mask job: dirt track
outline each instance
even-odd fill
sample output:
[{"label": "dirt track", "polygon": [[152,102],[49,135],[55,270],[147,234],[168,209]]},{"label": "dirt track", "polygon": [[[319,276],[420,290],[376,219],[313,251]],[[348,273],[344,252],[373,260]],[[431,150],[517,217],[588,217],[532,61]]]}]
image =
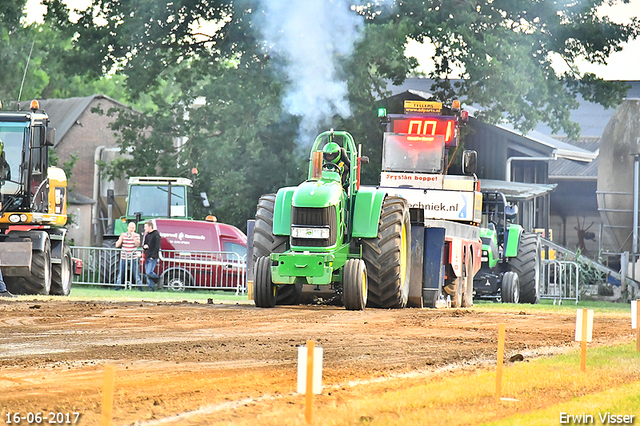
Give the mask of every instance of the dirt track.
[{"label": "dirt track", "polygon": [[[339,307],[302,306],[258,309],[250,305],[138,302],[75,302],[62,299],[31,301],[0,300],[0,419],[6,423],[8,412],[81,413],[79,425],[100,425],[104,364],[113,364],[117,370],[114,406],[114,424],[160,424],[167,417],[178,419],[178,424],[210,424],[206,411],[216,411],[216,419],[255,418],[260,423],[256,404],[289,404],[295,389],[297,346],[310,339],[325,348],[323,382],[327,388],[359,380],[373,380],[446,366],[482,365],[495,360],[498,323],[507,323],[506,357],[519,353],[528,358],[577,346],[573,339],[575,313],[540,313],[523,307],[521,311],[497,312],[475,308],[468,310],[371,310],[351,312]],[[598,344],[633,341],[634,337],[626,316],[606,315],[598,318],[593,337]],[[359,386],[351,386],[348,397],[357,398]],[[345,398],[338,391],[324,398]],[[176,415],[202,409],[203,414]],[[244,407],[248,401],[254,403],[251,408]]]}]

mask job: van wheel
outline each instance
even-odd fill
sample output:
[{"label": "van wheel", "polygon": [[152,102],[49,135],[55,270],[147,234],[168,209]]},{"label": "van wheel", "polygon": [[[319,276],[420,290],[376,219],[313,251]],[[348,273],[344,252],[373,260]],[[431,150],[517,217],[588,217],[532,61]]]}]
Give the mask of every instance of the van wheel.
[{"label": "van wheel", "polygon": [[174,272],[169,275],[163,287],[169,290],[176,292],[180,292],[185,291],[186,288],[190,286],[190,279],[185,272]]}]

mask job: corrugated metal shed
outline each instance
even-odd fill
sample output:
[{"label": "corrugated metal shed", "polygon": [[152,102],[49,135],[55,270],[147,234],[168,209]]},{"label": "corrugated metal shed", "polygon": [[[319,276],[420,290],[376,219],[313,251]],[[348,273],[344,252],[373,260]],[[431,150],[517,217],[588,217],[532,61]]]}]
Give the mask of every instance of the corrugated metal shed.
[{"label": "corrugated metal shed", "polygon": [[481,191],[493,191],[502,192],[509,202],[527,201],[544,195],[552,191],[556,188],[557,184],[538,184],[515,182],[511,182],[487,179],[481,179]]},{"label": "corrugated metal shed", "polygon": [[[564,159],[560,159],[549,163],[549,177],[552,179],[583,179],[596,180],[598,171],[598,160],[597,157],[592,162],[588,163],[573,161]],[[583,137],[578,141],[573,141],[565,137],[558,137],[564,142],[591,152],[597,155],[599,148],[601,137]]]}]

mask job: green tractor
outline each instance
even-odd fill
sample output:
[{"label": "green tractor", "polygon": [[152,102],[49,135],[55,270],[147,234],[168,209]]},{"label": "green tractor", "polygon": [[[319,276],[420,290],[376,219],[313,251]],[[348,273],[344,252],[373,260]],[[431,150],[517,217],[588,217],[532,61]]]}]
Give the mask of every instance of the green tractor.
[{"label": "green tractor", "polygon": [[372,187],[360,187],[359,178],[360,166],[369,159],[358,154],[353,138],[348,132],[332,131],[321,133],[316,139],[311,150],[308,179],[297,187],[282,188],[275,194],[261,196],[257,207],[253,240],[254,281],[253,294],[255,306],[267,308],[280,304],[297,304],[315,297],[341,302],[347,310],[362,310],[366,306],[382,308],[401,308],[406,306],[409,294],[410,230],[409,208],[405,199],[388,195],[385,191]]},{"label": "green tractor", "polygon": [[517,213],[516,206],[510,205],[502,192],[483,192],[482,226],[480,230],[480,235],[482,242],[482,266],[474,278],[474,287],[475,297],[499,300],[505,303],[539,303],[538,289],[540,276],[541,250],[538,234],[525,233],[522,226],[511,222]]}]

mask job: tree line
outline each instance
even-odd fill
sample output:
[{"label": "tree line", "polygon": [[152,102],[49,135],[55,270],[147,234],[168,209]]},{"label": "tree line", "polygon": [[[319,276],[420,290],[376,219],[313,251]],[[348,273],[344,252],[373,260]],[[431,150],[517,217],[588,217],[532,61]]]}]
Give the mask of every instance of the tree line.
[{"label": "tree line", "polygon": [[[506,120],[525,133],[543,121],[555,131],[578,137],[580,127],[568,118],[577,105],[576,96],[610,107],[619,104],[627,89],[623,83],[607,81],[579,70],[579,60],[606,64],[608,56],[639,35],[640,23],[635,18],[628,24],[617,24],[596,12],[607,0],[562,1],[540,0],[408,0],[365,2],[339,0],[294,2],[279,0],[96,0],[85,10],[70,10],[62,0],[41,0],[47,9],[42,22],[26,23],[25,0],[5,0],[0,6],[0,56],[4,70],[0,75],[0,99],[6,104],[20,99],[86,96],[99,92],[132,106],[134,110],[102,112],[114,116],[113,128],[121,150],[131,155],[101,166],[106,176],[159,175],[191,177],[192,167],[198,168],[194,192],[207,192],[212,207],[193,206],[198,217],[214,213],[219,220],[244,229],[260,195],[287,185],[298,185],[306,176],[309,147],[315,134],[331,128],[349,131],[372,160],[363,171],[363,183],[378,183],[382,132],[375,112],[381,100],[389,95],[388,83],[400,84],[409,76],[416,76],[417,59],[404,56],[408,39],[432,43],[435,48],[432,58],[419,58],[434,65],[427,77],[434,79],[433,98],[447,103],[456,98],[482,107],[480,118],[490,123]],[[560,73],[555,70],[551,59],[564,61],[569,71]],[[180,137],[180,148],[173,142]]]}]

